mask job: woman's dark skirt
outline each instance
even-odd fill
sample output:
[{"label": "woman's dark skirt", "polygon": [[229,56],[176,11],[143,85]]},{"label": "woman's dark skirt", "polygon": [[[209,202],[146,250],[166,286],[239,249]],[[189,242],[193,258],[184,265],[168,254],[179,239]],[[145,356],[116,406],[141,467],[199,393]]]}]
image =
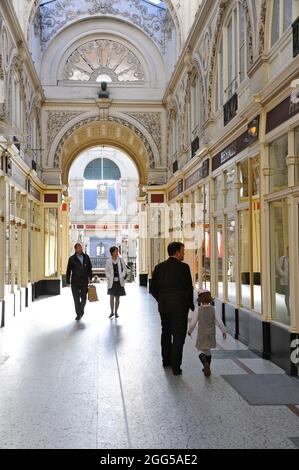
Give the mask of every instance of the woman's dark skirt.
[{"label": "woman's dark skirt", "polygon": [[126,294],[124,287],[121,286],[119,281],[114,281],[113,284],[112,288],[108,289],[108,295],[114,296],[117,297],[125,296]]}]

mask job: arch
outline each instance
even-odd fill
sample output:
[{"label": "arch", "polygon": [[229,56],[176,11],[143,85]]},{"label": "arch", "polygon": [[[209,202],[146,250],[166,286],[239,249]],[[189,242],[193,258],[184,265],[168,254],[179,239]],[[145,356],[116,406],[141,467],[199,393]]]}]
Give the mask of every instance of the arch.
[{"label": "arch", "polygon": [[[41,81],[44,86],[51,85],[57,86],[57,82],[61,77],[61,69],[69,53],[88,40],[94,40],[103,38],[117,41],[131,49],[141,62],[145,72],[146,80],[150,86],[164,88],[167,83],[167,77],[165,64],[161,52],[155,43],[138,27],[134,26],[122,19],[117,19],[106,16],[104,17],[92,17],[79,20],[64,27],[50,42],[42,58],[41,71]],[[142,49],[138,45],[142,45]],[[75,81],[73,86],[76,86]]]},{"label": "arch", "polygon": [[137,134],[131,129],[119,123],[112,121],[93,121],[80,126],[73,131],[69,137],[65,140],[60,151],[56,156],[60,162],[61,176],[63,184],[68,184],[68,175],[72,164],[79,154],[92,147],[101,146],[107,146],[119,149],[126,153],[134,162],[138,170],[140,183],[143,186],[147,184],[149,168],[148,161],[148,152],[143,142]]},{"label": "arch", "polygon": [[[218,11],[214,36],[210,61],[210,70],[208,78],[208,112],[210,116],[212,112],[213,92],[216,74],[215,75],[216,66],[216,62],[217,53],[219,45],[219,41],[221,36],[223,25],[225,19],[228,11],[233,7],[235,1],[231,3],[226,0],[218,0]],[[244,8],[247,21],[247,37],[248,41],[249,61],[249,65],[253,65],[253,34],[251,16],[249,12],[248,0],[241,0]]]}]

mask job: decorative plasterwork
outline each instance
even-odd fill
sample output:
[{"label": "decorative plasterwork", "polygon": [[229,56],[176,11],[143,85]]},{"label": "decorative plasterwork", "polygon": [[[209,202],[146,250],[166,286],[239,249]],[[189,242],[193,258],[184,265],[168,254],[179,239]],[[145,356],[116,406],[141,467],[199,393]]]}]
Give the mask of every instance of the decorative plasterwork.
[{"label": "decorative plasterwork", "polygon": [[[61,1],[51,3],[41,8],[41,37],[42,45],[44,49],[53,37],[64,27],[70,23],[93,15],[114,16],[127,20],[140,28],[164,51],[165,43],[165,25],[167,10],[162,9],[152,4],[147,3],[141,0],[123,0],[120,2],[117,0],[59,0]],[[175,29],[174,22],[172,27]]]},{"label": "decorative plasterwork", "polygon": [[161,124],[161,112],[131,112],[127,114],[135,119],[142,124],[152,137],[156,144],[160,155],[161,155],[162,151],[162,147]]},{"label": "decorative plasterwork", "polygon": [[48,150],[49,150],[56,136],[65,124],[73,119],[82,113],[82,111],[47,111],[47,146]]},{"label": "decorative plasterwork", "polygon": [[259,55],[263,55],[265,48],[265,31],[266,25],[267,5],[267,0],[262,1],[260,18],[259,27]]},{"label": "decorative plasterwork", "polygon": [[105,39],[98,39],[86,43],[79,46],[68,58],[64,68],[64,79],[70,80],[89,81],[105,81],[100,77],[107,76],[106,81],[116,82],[125,82],[144,81],[145,77],[142,65],[134,53],[126,46],[116,41]]},{"label": "decorative plasterwork", "polygon": [[67,139],[79,129],[84,126],[97,122],[103,124],[103,127],[106,123],[113,122],[119,125],[124,128],[128,128],[133,133],[130,135],[135,135],[142,142],[144,147],[146,151],[146,157],[148,160],[148,164],[151,169],[155,169],[155,159],[153,150],[150,144],[144,134],[135,126],[122,118],[109,116],[108,121],[99,121],[99,117],[90,117],[78,122],[68,129],[61,139],[56,149],[54,158],[53,167],[57,169],[60,167],[61,157],[63,148]]}]

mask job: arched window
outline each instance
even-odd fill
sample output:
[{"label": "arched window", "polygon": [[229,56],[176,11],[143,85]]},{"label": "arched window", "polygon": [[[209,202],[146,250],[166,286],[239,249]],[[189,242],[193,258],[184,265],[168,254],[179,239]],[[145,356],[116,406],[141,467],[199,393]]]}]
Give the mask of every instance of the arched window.
[{"label": "arched window", "polygon": [[295,19],[295,4],[294,0],[272,0],[272,10],[271,33],[271,48],[283,34],[286,29],[292,24],[293,19]]},{"label": "arched window", "polygon": [[84,173],[84,177],[86,180],[101,181],[117,181],[121,179],[121,174],[119,168],[112,160],[104,158],[98,158],[89,163],[85,169]]},{"label": "arched window", "polygon": [[235,2],[235,4],[224,24],[222,34],[219,45],[217,60],[218,72],[217,76],[218,82],[216,91],[217,95],[216,108],[218,109],[232,97],[237,90],[239,86],[245,79],[247,72],[247,27],[244,7],[241,1]]}]

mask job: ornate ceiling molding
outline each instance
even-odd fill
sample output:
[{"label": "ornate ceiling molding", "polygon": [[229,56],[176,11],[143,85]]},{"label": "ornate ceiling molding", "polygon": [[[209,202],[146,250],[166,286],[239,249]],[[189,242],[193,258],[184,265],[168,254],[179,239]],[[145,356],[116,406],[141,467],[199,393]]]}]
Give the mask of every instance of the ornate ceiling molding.
[{"label": "ornate ceiling molding", "polygon": [[[152,4],[146,3],[141,0],[124,0],[121,2],[114,0],[61,0],[58,2],[54,2],[45,6],[40,9],[41,15],[41,41],[44,50],[52,38],[56,35],[67,25],[83,18],[89,18],[94,15],[109,16],[116,16],[132,23],[137,26],[147,34],[157,45],[164,53],[165,47],[165,26],[167,15],[167,10],[158,7]],[[171,22],[168,18],[168,29]],[[176,25],[172,21],[174,30]]]},{"label": "ornate ceiling molding", "polygon": [[117,82],[133,82],[137,81],[144,82],[145,76],[143,68],[139,60],[133,52],[126,46],[116,41],[107,39],[95,39],[87,42],[79,46],[68,58],[64,67],[63,78],[67,80],[82,81],[105,81],[98,78],[105,75],[107,76],[106,81]]}]

